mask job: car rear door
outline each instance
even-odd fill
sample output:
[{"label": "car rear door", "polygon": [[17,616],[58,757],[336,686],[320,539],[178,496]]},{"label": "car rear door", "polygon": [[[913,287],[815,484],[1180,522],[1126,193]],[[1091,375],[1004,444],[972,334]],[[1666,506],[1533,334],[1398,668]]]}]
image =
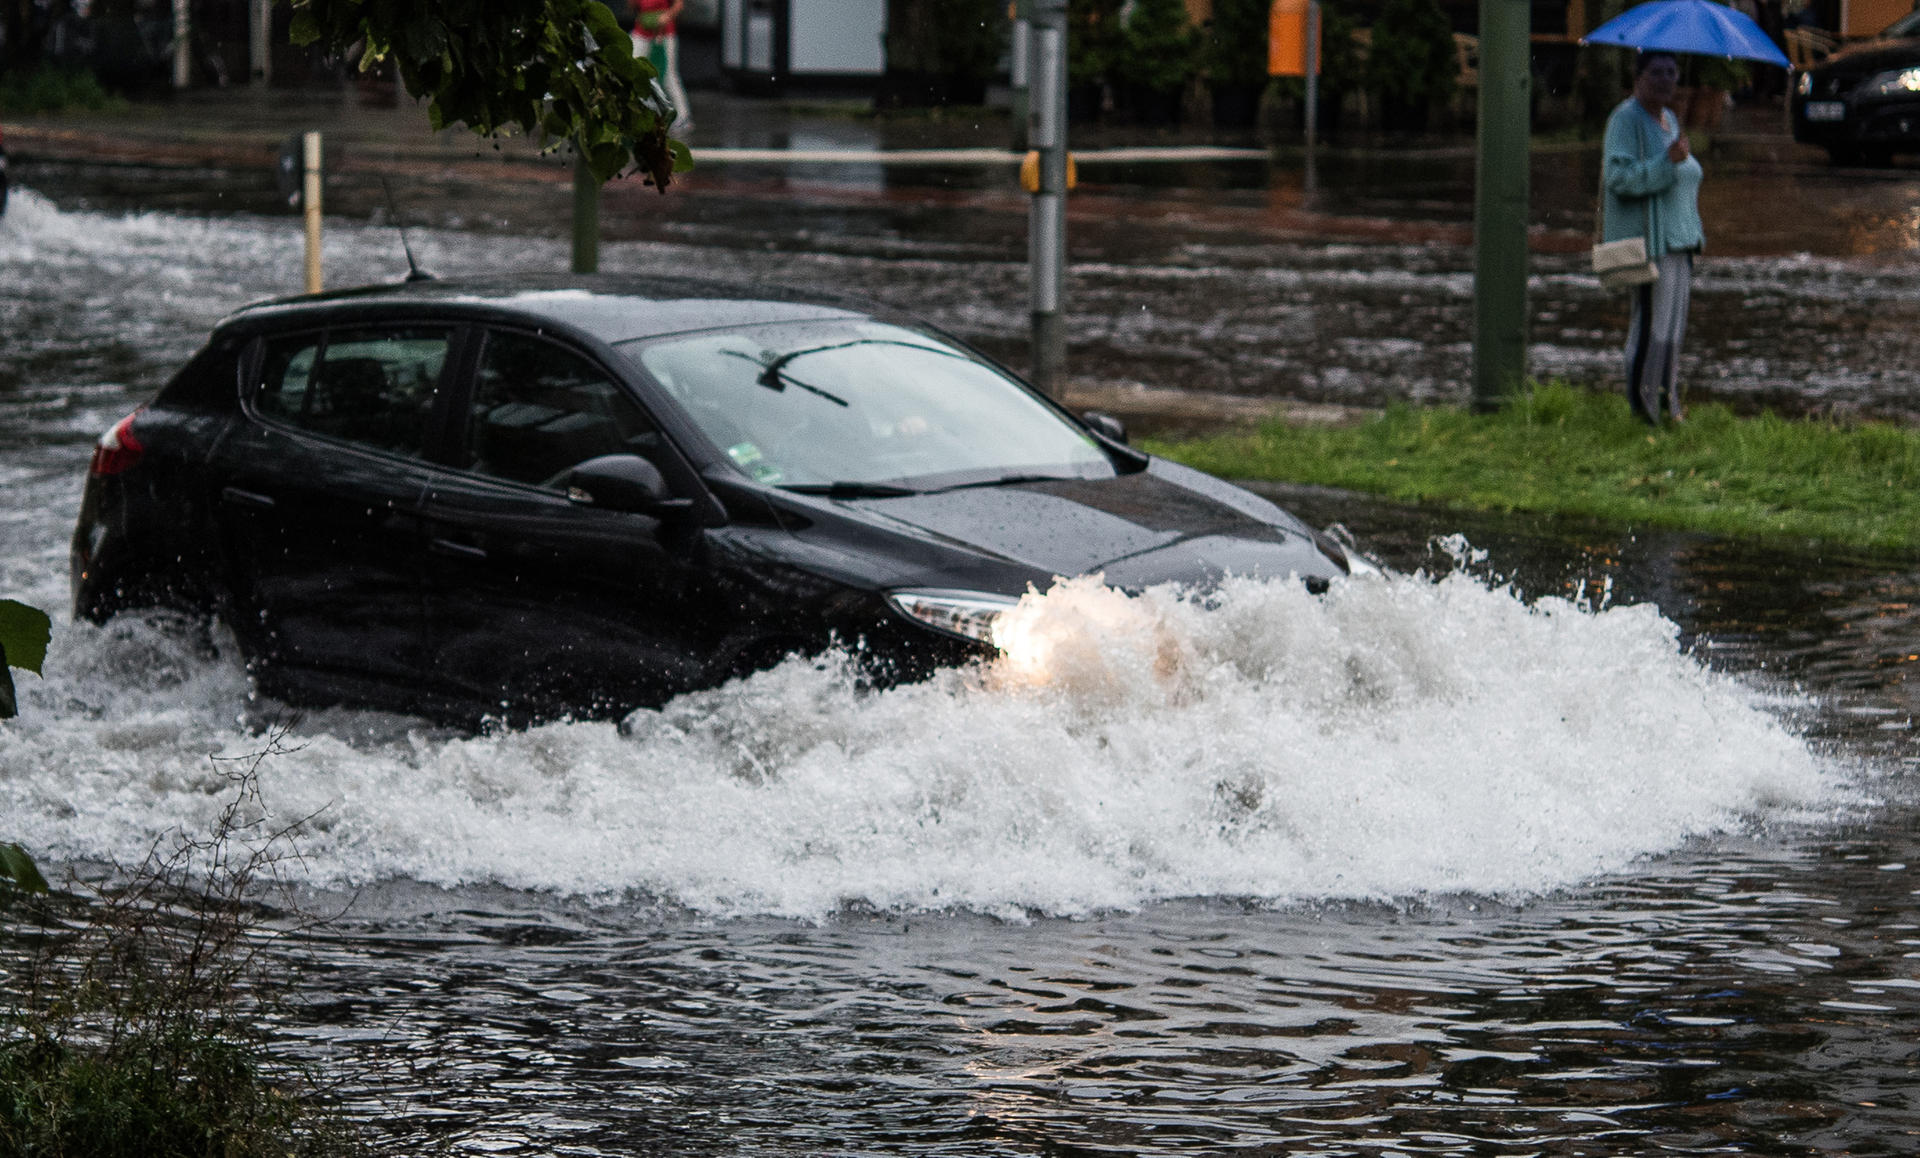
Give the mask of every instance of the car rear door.
[{"label": "car rear door", "polygon": [[445,426],[435,404],[453,361],[456,329],[443,323],[345,326],[266,337],[252,352],[244,421],[236,423],[212,455],[212,496],[229,580],[237,606],[236,625],[256,655],[295,678],[317,679],[349,698],[366,698],[360,685],[369,681],[411,690],[422,675],[425,639],[420,584],[420,507],[432,468],[427,460],[436,432]]},{"label": "car rear door", "polygon": [[467,696],[488,704],[553,711],[617,708],[658,699],[698,682],[708,667],[717,631],[714,608],[726,588],[703,564],[707,540],[694,521],[600,508],[568,497],[563,479],[572,466],[606,454],[638,454],[661,468],[668,479],[688,477],[654,421],[610,373],[584,352],[531,333],[496,328],[486,333],[454,418],[454,467],[433,477],[424,501],[430,670]]}]

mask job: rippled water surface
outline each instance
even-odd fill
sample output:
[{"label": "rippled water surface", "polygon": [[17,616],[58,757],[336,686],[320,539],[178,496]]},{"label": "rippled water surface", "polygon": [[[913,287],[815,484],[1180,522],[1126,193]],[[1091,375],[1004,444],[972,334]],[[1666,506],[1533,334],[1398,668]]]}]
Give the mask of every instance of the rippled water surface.
[{"label": "rippled water surface", "polygon": [[[263,799],[281,817],[308,815],[295,877],[306,906],[345,915],[282,954],[295,999],[272,1022],[281,1039],[344,1075],[350,1101],[395,1152],[564,1153],[1335,1153],[1536,1154],[1913,1152],[1920,962],[1912,670],[1920,655],[1920,570],[1911,562],[1396,509],[1323,492],[1278,493],[1316,524],[1342,521],[1399,573],[1315,597],[1288,585],[1230,584],[1203,604],[1163,591],[1129,601],[1085,582],[1033,597],[1004,660],[878,695],[857,693],[830,658],[784,667],[629,719],[469,737],[372,712],[308,712],[262,767]],[[0,590],[56,608],[65,601],[65,543],[91,438],[151,391],[226,309],[284,287],[299,241],[282,221],[65,211],[27,191],[0,225]],[[87,867],[211,816],[228,786],[208,757],[259,751],[261,727],[294,714],[256,697],[222,636],[153,616],[58,628],[46,680],[23,679],[26,714],[0,730],[0,814],[55,861]],[[856,278],[973,336],[1010,330],[1022,313],[1015,271],[968,257],[779,254],[637,241],[610,247],[609,266]],[[1462,275],[1302,243],[1299,259],[1245,275],[1309,295],[1352,278],[1431,297]],[[550,239],[444,231],[417,240],[441,269],[551,268],[562,252]],[[391,243],[379,230],[341,227],[329,255],[342,282],[388,275]],[[1210,259],[1205,270],[1087,270],[1167,304],[1153,286],[1239,277]],[[1141,350],[1175,341],[1158,318],[1141,324]]]}]

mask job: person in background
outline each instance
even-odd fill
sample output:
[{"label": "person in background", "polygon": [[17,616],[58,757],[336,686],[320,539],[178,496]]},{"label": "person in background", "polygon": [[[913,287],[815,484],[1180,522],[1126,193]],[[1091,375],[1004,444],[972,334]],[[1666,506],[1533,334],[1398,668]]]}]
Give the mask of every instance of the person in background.
[{"label": "person in background", "polygon": [[677,111],[672,129],[683,132],[692,128],[692,117],[686,91],[679,74],[676,22],[684,7],[684,0],[635,0],[635,20],[632,31],[635,55],[649,57],[659,74],[661,83]]},{"label": "person in background", "polygon": [[1704,234],[1696,203],[1703,171],[1671,106],[1680,74],[1676,55],[1652,50],[1636,58],[1633,93],[1609,115],[1604,142],[1602,181],[1602,239],[1609,242],[1636,237],[1644,238],[1648,259],[1658,266],[1658,280],[1634,289],[1626,354],[1627,397],[1635,414],[1658,426],[1663,397],[1674,422],[1685,420],[1679,378],[1680,350],[1686,328],[1693,258],[1704,246]]}]

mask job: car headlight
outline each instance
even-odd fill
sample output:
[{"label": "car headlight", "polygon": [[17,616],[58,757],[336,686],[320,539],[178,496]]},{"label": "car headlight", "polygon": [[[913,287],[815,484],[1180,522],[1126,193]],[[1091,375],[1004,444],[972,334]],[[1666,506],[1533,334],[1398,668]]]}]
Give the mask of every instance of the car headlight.
[{"label": "car headlight", "polygon": [[980,592],[938,590],[934,591],[897,591],[887,593],[886,599],[892,607],[914,621],[946,633],[994,645],[994,628],[1000,617],[1019,603],[1016,598]]},{"label": "car headlight", "polygon": [[1813,76],[1811,72],[1802,72],[1799,77],[1796,88],[1799,95],[1804,96],[1811,95],[1813,88]]},{"label": "car headlight", "polygon": [[1321,552],[1342,566],[1349,576],[1381,576],[1381,570],[1373,561],[1360,552],[1351,535],[1344,526],[1336,523],[1324,531],[1312,531],[1312,538]]},{"label": "car headlight", "polygon": [[1898,96],[1920,93],[1920,67],[1911,67],[1906,69],[1892,70],[1873,75],[1860,90],[1867,94],[1883,96]]}]

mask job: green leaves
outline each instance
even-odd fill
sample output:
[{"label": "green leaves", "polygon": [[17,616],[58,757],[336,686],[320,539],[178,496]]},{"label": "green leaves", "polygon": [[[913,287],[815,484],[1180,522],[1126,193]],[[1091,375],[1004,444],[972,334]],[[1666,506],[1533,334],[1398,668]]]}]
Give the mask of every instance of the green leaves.
[{"label": "green leaves", "polygon": [[[17,715],[17,700],[9,668],[18,667],[40,674],[52,632],[50,618],[44,611],[14,600],[0,600],[0,719]],[[0,843],[0,886],[9,885],[27,892],[46,893],[48,885],[29,855],[18,844]]]},{"label": "green leaves", "polygon": [[9,718],[17,714],[17,699],[9,668],[18,667],[39,674],[43,665],[51,633],[51,620],[44,611],[14,600],[0,600],[0,718]]},{"label": "green leaves", "polygon": [[358,65],[364,70],[390,59],[410,95],[429,100],[428,118],[435,129],[460,124],[489,137],[514,129],[581,148],[599,181],[637,172],[664,192],[674,173],[690,167],[690,153],[666,134],[675,112],[655,82],[657,73],[649,61],[633,56],[631,40],[607,5],[594,0],[295,0],[292,40],[297,44],[317,43],[342,57],[364,44]]},{"label": "green leaves", "polygon": [[1388,0],[1373,28],[1367,63],[1369,86],[1389,99],[1416,106],[1443,103],[1453,95],[1458,75],[1459,61],[1449,19],[1436,0]]},{"label": "green leaves", "polygon": [[1165,93],[1177,92],[1191,77],[1195,68],[1199,34],[1189,23],[1188,12],[1182,0],[1137,0],[1126,18],[1116,70],[1116,79],[1149,91]]},{"label": "green leaves", "polygon": [[48,884],[32,859],[18,844],[0,842],[0,884],[8,884],[22,891],[43,894],[48,891]]}]

